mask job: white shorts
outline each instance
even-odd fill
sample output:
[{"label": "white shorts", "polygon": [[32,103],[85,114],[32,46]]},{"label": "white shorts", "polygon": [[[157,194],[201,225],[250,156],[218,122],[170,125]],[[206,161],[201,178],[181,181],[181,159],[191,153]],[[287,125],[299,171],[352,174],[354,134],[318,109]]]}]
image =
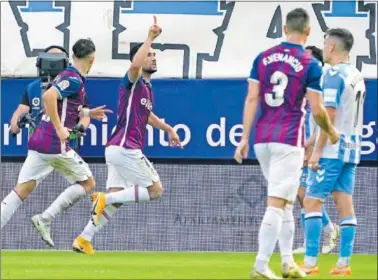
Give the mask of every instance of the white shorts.
[{"label": "white shorts", "polygon": [[136,150],[128,149],[118,146],[110,146],[105,149],[105,156],[108,167],[108,176],[106,185],[107,189],[112,188],[126,188],[135,185],[142,187],[149,187],[154,183],[160,181],[159,177],[151,162],[144,156],[141,150],[137,149]]},{"label": "white shorts", "polygon": [[268,183],[268,196],[282,198],[293,203],[295,201],[299,185],[300,178],[304,157],[304,149],[302,148],[280,143],[260,143],[254,145],[255,153],[261,167],[264,176]]},{"label": "white shorts", "polygon": [[44,179],[55,169],[60,173],[72,184],[79,182],[86,181],[92,174],[87,163],[73,150],[71,150],[64,154],[43,154],[29,149],[27,158],[23,165],[18,178],[18,182],[19,184],[28,182],[34,180],[39,184]]}]

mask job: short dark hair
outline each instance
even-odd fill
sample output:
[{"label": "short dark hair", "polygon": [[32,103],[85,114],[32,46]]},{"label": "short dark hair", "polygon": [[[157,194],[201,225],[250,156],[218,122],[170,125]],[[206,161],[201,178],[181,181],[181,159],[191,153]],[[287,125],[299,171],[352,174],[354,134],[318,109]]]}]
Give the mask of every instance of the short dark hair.
[{"label": "short dark hair", "polygon": [[326,36],[337,38],[342,43],[342,47],[344,51],[350,52],[354,44],[354,38],[351,32],[348,30],[344,28],[332,28],[334,29],[329,29],[326,33],[325,37],[328,37]]},{"label": "short dark hair", "polygon": [[295,31],[296,32],[304,33],[306,28],[308,28],[310,24],[310,20],[308,12],[305,9],[301,8],[296,8],[288,13],[286,17],[286,25],[289,31],[291,32]]},{"label": "short dark hair", "polygon": [[96,51],[95,45],[92,40],[88,38],[89,39],[80,39],[74,44],[72,49],[73,53],[77,58],[81,59],[86,57],[92,53]]},{"label": "short dark hair", "polygon": [[311,52],[312,56],[318,60],[323,64],[321,65],[324,65],[323,56],[323,51],[319,48],[318,48],[315,46],[308,46],[307,45],[306,50],[309,50]]},{"label": "short dark hair", "polygon": [[52,45],[44,49],[45,54],[46,53],[50,51],[52,49],[58,49],[67,55],[68,58],[69,54],[68,52],[64,47],[56,45]]},{"label": "short dark hair", "polygon": [[135,55],[143,44],[144,43],[139,43],[133,46],[132,47],[130,51],[130,61],[133,61],[133,59]]}]

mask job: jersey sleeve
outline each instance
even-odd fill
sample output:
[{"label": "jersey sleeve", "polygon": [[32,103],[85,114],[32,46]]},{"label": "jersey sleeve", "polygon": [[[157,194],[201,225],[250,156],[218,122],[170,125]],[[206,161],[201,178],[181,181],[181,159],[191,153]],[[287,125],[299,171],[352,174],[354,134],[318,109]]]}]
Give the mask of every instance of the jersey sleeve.
[{"label": "jersey sleeve", "polygon": [[20,105],[21,104],[27,106],[29,106],[30,108],[29,98],[27,89],[26,89],[22,97]]},{"label": "jersey sleeve", "polygon": [[340,103],[340,98],[341,94],[344,89],[344,80],[336,70],[330,69],[325,77],[323,87],[323,92],[324,106],[327,107],[331,107],[338,108],[338,107]]},{"label": "jersey sleeve", "polygon": [[259,83],[258,70],[259,63],[261,58],[261,52],[255,59],[252,66],[248,80],[249,81],[253,81]]},{"label": "jersey sleeve", "polygon": [[307,77],[307,85],[306,89],[309,90],[317,92],[322,95],[321,81],[322,75],[322,67],[320,62],[314,59],[311,63],[308,70]]},{"label": "jersey sleeve", "polygon": [[122,85],[123,83],[124,88],[126,88],[130,87],[133,83],[134,82],[130,81],[129,75],[128,71],[123,78],[122,81]]},{"label": "jersey sleeve", "polygon": [[81,86],[81,83],[77,78],[73,77],[67,77],[65,78],[64,78],[56,84],[52,86],[54,86],[58,92],[60,96],[60,99],[62,99],[78,93],[79,90]]}]

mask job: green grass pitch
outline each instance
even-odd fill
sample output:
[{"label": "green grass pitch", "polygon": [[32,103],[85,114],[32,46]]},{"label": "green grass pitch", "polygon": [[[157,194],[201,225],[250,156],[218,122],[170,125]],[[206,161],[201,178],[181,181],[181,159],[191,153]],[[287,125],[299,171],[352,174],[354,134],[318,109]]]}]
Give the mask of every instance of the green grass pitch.
[{"label": "green grass pitch", "polygon": [[[9,251],[3,250],[1,254],[1,279],[123,279],[247,279],[256,254],[252,253],[193,253],[171,252],[97,252],[92,256],[83,255],[65,251]],[[354,255],[352,261],[352,279],[377,279],[377,255]],[[312,279],[340,279],[340,277],[330,277],[327,272],[335,263],[338,255],[321,255],[319,265],[322,273],[316,277],[308,277]],[[280,273],[280,257],[276,253],[271,260],[271,267],[276,273]],[[296,261],[301,261],[304,256],[298,256]]]}]

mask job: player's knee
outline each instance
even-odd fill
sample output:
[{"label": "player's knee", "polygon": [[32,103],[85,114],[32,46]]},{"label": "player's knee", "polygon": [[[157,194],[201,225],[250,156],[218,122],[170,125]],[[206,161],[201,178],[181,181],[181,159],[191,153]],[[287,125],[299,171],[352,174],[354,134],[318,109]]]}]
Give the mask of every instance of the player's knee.
[{"label": "player's knee", "polygon": [[35,188],[37,184],[35,180],[29,182],[17,184],[14,190],[20,198],[22,200],[23,200],[27,199],[30,194],[32,193]]},{"label": "player's knee", "polygon": [[159,182],[154,182],[153,185],[148,188],[149,195],[151,200],[158,199],[162,197],[163,192],[163,188],[161,183]]},{"label": "player's knee", "polygon": [[306,210],[307,211],[312,211],[321,212],[322,205],[322,201],[321,200],[308,197],[305,197],[303,201],[304,207]]},{"label": "player's knee", "polygon": [[88,194],[89,193],[95,188],[95,181],[93,176],[92,176],[90,177],[85,181],[81,182],[78,183],[85,189],[85,190]]}]

